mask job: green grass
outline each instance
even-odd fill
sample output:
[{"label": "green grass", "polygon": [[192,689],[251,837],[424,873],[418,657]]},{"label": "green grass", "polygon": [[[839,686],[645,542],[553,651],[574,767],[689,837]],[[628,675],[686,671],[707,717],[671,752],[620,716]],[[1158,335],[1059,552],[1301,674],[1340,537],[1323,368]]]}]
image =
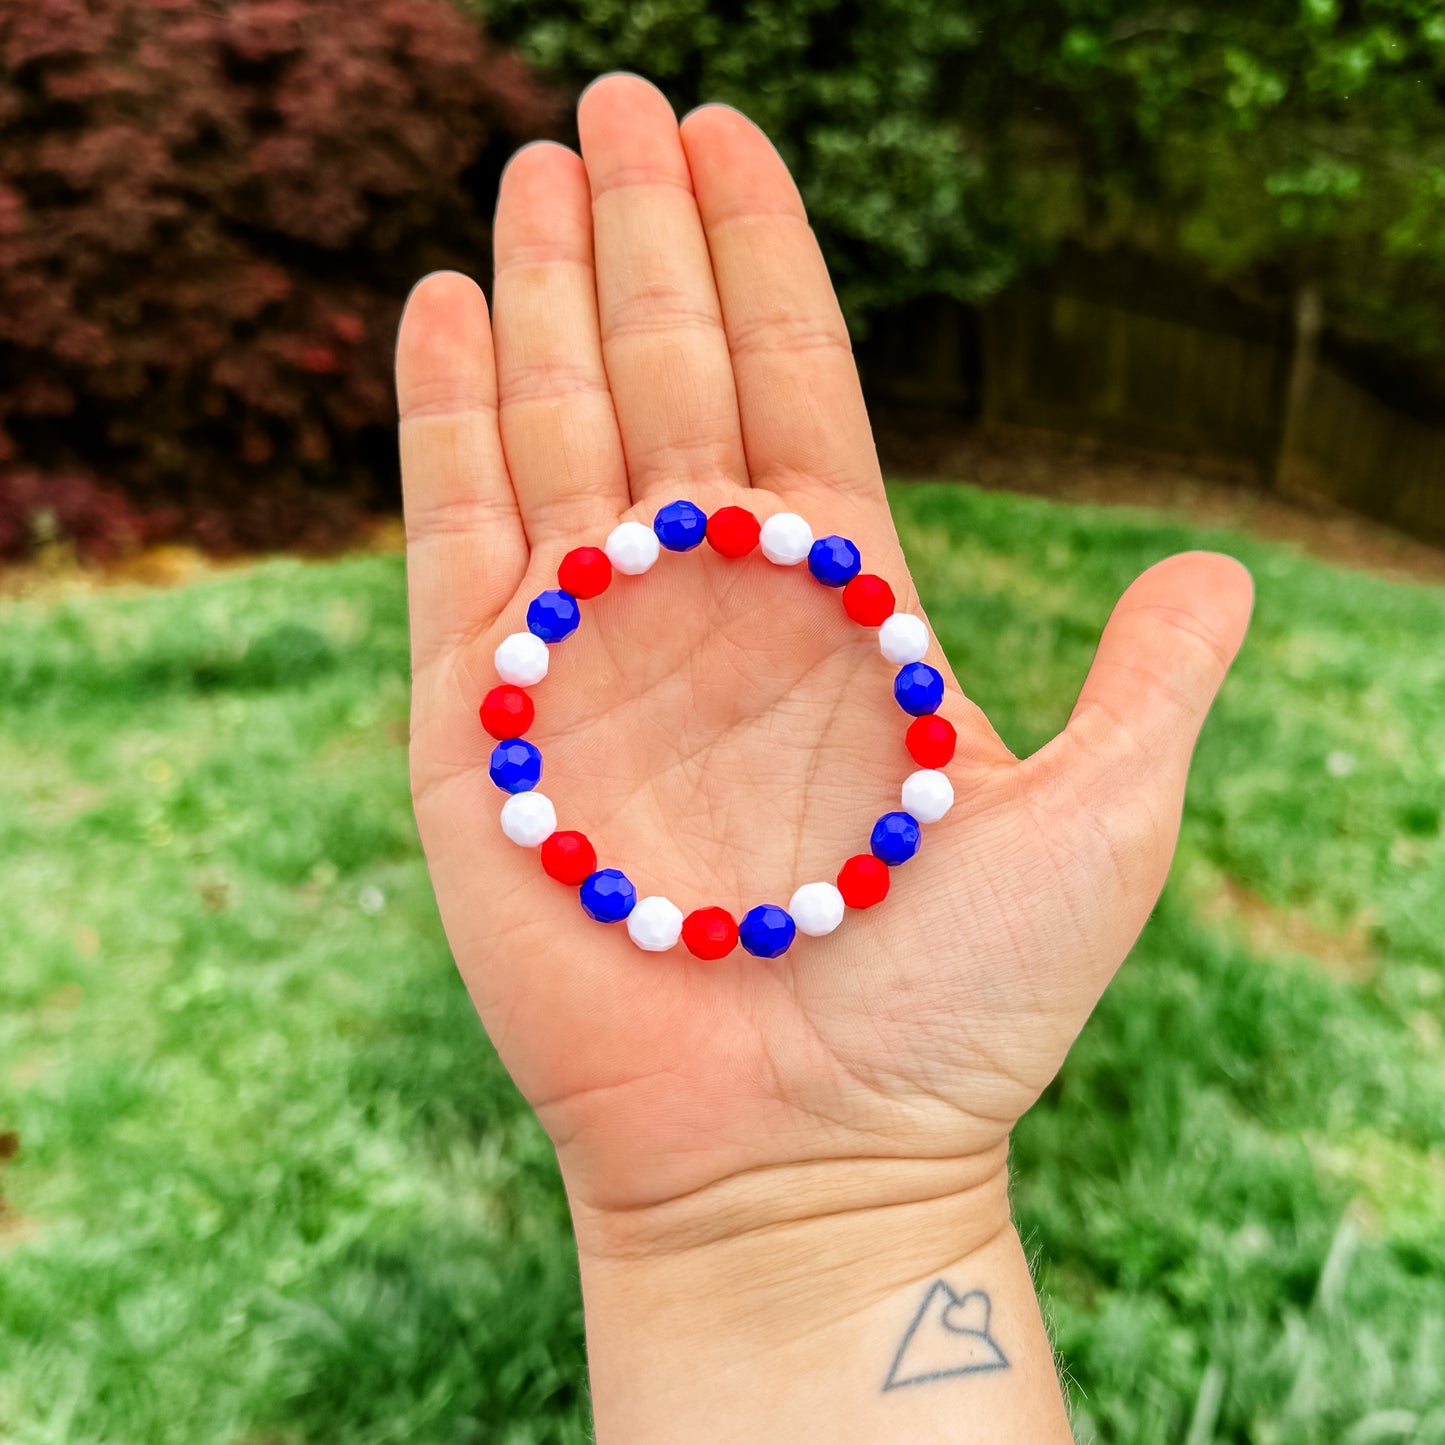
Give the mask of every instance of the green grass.
[{"label": "green grass", "polygon": [[[402,562],[371,556],[323,566],[282,561],[172,593],[0,604],[0,1128],[19,1130],[22,1150],[0,1179],[0,1440],[7,1445],[358,1445],[385,1442],[573,1442],[587,1439],[580,1310],[566,1214],[550,1150],[492,1056],[451,968],[413,831],[405,782],[406,661]],[[1262,542],[1200,535],[1160,518],[922,485],[894,491],[918,581],[961,678],[1020,752],[1039,745],[1065,718],[1112,599],[1136,571],[1168,551],[1206,541],[1242,555],[1260,586],[1256,627],[1200,748],[1177,869],[1154,921],[1016,1146],[1018,1209],[1073,1379],[1081,1440],[1276,1445],[1445,1442],[1445,1076],[1440,1041],[1445,1018],[1445,592],[1344,573]]]}]

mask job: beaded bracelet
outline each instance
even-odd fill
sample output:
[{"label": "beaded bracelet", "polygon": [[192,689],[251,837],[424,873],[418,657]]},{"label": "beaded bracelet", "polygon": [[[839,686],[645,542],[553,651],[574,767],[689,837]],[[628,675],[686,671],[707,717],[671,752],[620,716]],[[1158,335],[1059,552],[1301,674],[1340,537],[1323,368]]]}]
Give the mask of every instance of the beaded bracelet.
[{"label": "beaded bracelet", "polygon": [[[923,662],[930,636],[922,618],[895,610],[895,596],[884,578],[861,572],[861,554],[852,542],[835,534],[814,540],[809,524],[797,514],[781,513],[762,523],[747,509],[729,505],[709,515],[690,501],[678,500],[658,510],[651,529],[634,520],[617,525],[602,548],[580,547],[566,554],[558,569],[558,588],[541,592],[526,608],[527,631],[510,634],[495,649],[495,667],[503,682],[489,692],[479,708],[483,727],[497,742],[490,759],[490,777],[508,796],[500,814],[503,832],[515,845],[540,848],[542,868],[553,879],[578,889],[582,909],[603,924],[625,921],[633,943],[647,952],[664,952],[681,940],[695,957],[709,961],[725,957],[738,943],[754,957],[775,958],[787,951],[798,932],[819,938],[840,925],[846,908],[863,909],[879,903],[889,890],[889,871],[916,855],[923,824],[941,820],[955,801],[951,783],[942,769],[955,755],[956,731],[938,712],[945,688],[939,671]],[[689,552],[705,540],[724,558],[741,559],[759,547],[767,561],[785,567],[804,563],[821,585],[840,590],[846,615],[864,627],[876,628],[882,657],[899,668],[893,683],[894,699],[913,718],[904,741],[918,768],[902,784],[901,810],[885,813],[874,823],[869,852],[848,858],[834,882],[804,882],[793,894],[787,908],[764,902],[737,919],[721,907],[699,908],[686,916],[665,896],[641,898],[623,871],[599,867],[594,845],[580,831],[558,831],[554,803],[537,789],[542,775],[542,753],[524,737],[536,715],[527,688],[543,681],[548,671],[549,649],[574,634],[581,620],[580,602],[603,594],[616,572],[633,577],[649,571],[663,550]]]}]

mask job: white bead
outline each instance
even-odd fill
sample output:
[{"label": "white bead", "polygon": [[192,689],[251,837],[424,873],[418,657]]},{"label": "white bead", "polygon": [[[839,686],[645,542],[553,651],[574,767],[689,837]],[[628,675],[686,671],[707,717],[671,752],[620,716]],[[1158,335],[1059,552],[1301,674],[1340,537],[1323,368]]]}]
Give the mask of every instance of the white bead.
[{"label": "white bead", "polygon": [[604,549],[614,568],[622,574],[631,576],[640,575],[649,570],[658,559],[660,552],[660,542],[655,532],[649,527],[635,521],[620,523],[608,536]]},{"label": "white bead", "polygon": [[501,810],[501,824],[504,833],[509,840],[522,847],[538,847],[556,830],[557,820],[554,804],[544,795],[534,790],[510,795]]},{"label": "white bead", "polygon": [[810,527],[802,517],[791,513],[781,513],[771,517],[762,524],[760,535],[761,550],[769,561],[779,565],[792,566],[804,561],[808,556],[814,540]]},{"label": "white bead", "polygon": [[815,882],[801,885],[793,895],[787,910],[800,932],[813,937],[825,936],[837,928],[842,921],[845,911],[844,899],[837,887],[828,882]]},{"label": "white bead", "polygon": [[643,951],[661,952],[673,948],[680,938],[683,922],[683,913],[669,899],[659,896],[649,896],[638,901],[627,919],[627,930],[633,942]]},{"label": "white bead", "polygon": [[898,612],[885,619],[879,630],[879,643],[882,654],[889,662],[900,665],[922,661],[928,649],[929,631],[923,620],[913,614]]},{"label": "white bead", "polygon": [[954,803],[954,792],[949,778],[942,771],[925,769],[913,772],[905,780],[902,787],[902,809],[921,823],[934,823],[944,817]]},{"label": "white bead", "polygon": [[494,655],[495,669],[504,682],[520,686],[529,686],[539,682],[548,674],[549,654],[547,644],[530,632],[519,632],[507,636],[497,647]]}]

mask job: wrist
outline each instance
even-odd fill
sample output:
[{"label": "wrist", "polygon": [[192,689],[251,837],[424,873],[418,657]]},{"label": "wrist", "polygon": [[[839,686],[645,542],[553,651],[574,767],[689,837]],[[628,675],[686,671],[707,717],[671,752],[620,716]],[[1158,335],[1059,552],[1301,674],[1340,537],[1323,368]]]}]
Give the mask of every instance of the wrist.
[{"label": "wrist", "polygon": [[[583,1204],[576,1211],[598,1445],[812,1439],[887,1441],[1068,1441],[1061,1399],[1026,1264],[1009,1216],[1003,1157],[995,1161],[933,1161],[914,1171],[896,1161],[844,1161],[768,1170],[768,1181],[742,1176],[656,1214],[650,1209],[604,1219]],[[977,1435],[959,1434],[959,1410],[977,1423]]]},{"label": "wrist", "polygon": [[1009,1224],[1006,1138],[984,1153],[937,1158],[904,1158],[891,1155],[825,1158],[748,1167],[682,1194],[610,1208],[562,1163],[580,1258],[586,1267],[686,1267],[690,1258],[702,1269],[713,1259],[748,1259],[764,1269],[774,1255],[784,1258],[806,1240],[827,1240],[844,1268],[876,1251],[881,1224],[887,1234],[914,1240],[923,1254],[951,1247],[956,1255],[973,1249]]}]

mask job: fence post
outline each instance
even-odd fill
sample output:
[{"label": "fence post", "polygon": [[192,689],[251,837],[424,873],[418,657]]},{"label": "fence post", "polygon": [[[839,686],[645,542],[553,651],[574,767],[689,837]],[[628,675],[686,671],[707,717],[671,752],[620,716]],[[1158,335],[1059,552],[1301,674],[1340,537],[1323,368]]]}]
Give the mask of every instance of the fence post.
[{"label": "fence post", "polygon": [[1274,490],[1283,494],[1313,491],[1306,451],[1306,431],[1309,401],[1318,370],[1319,342],[1323,324],[1323,300],[1318,283],[1307,283],[1299,288],[1294,297],[1292,341],[1281,424],[1272,481]]}]

